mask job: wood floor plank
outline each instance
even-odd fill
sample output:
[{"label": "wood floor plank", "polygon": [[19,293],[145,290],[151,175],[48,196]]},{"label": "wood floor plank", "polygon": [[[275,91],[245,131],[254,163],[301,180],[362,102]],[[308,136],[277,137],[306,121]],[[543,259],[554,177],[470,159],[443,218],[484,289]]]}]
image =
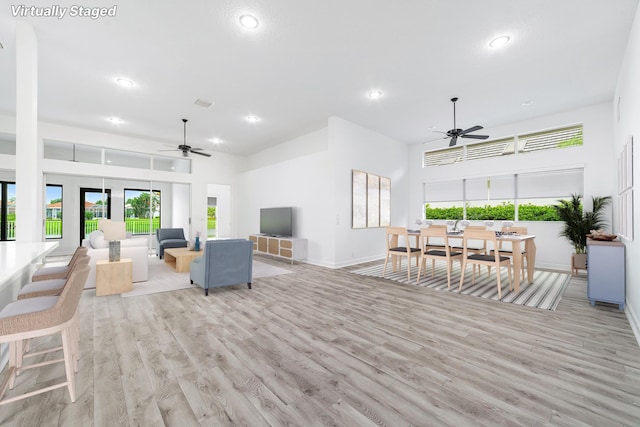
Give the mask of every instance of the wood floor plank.
[{"label": "wood floor plank", "polygon": [[[273,426],[280,425],[303,426],[506,425],[554,426],[611,425],[640,425],[640,350],[624,313],[612,306],[588,304],[585,276],[573,277],[556,311],[540,310],[348,273],[353,267],[333,270],[305,264],[286,265],[270,259],[260,260],[291,270],[291,274],[255,279],[251,291],[243,285],[214,289],[207,298],[199,288],[124,298],[117,295],[96,298],[94,290],[85,291],[81,299],[81,357],[76,383],[78,399],[72,405],[65,388],[0,407],[0,425],[60,425]],[[60,379],[59,366],[23,372],[16,385],[16,391]],[[34,347],[43,347],[55,342],[56,338],[39,341]]]}]

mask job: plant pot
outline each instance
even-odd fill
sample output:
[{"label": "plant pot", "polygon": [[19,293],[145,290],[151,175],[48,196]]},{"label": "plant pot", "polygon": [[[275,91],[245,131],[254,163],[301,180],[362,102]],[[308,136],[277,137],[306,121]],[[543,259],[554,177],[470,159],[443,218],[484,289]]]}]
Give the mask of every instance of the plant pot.
[{"label": "plant pot", "polygon": [[578,270],[587,270],[587,254],[579,254],[573,253],[572,256],[572,265],[571,270],[573,275],[577,275],[578,274]]}]

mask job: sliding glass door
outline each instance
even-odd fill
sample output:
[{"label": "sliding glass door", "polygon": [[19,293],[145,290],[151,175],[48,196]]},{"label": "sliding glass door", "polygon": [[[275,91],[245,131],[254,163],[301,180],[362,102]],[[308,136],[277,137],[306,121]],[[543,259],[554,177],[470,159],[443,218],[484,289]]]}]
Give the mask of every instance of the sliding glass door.
[{"label": "sliding glass door", "polygon": [[111,219],[111,189],[105,189],[103,194],[102,189],[88,188],[80,188],[80,242],[93,231],[97,230],[97,223],[99,219]]},{"label": "sliding glass door", "polygon": [[161,196],[161,192],[158,190],[133,189],[125,188],[124,191],[124,215],[127,231],[134,235],[155,235],[156,229],[160,228]]},{"label": "sliding glass door", "polygon": [[16,200],[15,183],[11,182],[4,182],[0,181],[0,241],[10,241],[15,240]]}]

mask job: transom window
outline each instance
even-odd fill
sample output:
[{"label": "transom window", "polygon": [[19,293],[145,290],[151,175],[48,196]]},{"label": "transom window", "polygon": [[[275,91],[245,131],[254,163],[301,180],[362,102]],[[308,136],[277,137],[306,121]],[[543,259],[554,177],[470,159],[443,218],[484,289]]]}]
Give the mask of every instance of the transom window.
[{"label": "transom window", "polygon": [[527,134],[517,135],[512,137],[436,150],[424,152],[423,167],[442,166],[460,162],[511,155],[516,155],[530,152],[564,148],[583,145],[583,130],[582,125],[569,127]]}]

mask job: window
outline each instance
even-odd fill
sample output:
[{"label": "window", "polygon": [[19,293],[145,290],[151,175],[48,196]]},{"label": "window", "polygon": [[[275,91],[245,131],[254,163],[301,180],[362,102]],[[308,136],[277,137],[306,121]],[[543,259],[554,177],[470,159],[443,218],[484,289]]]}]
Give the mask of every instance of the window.
[{"label": "window", "polygon": [[217,235],[217,230],[216,226],[217,216],[216,218],[217,210],[217,197],[208,197],[207,214],[207,237],[215,238]]},{"label": "window", "polygon": [[[191,173],[191,159],[168,157],[114,149],[110,149],[94,146],[44,139],[44,158],[47,159],[96,164],[104,164],[112,166],[120,166],[141,169],[150,169],[183,173]],[[0,133],[0,153],[15,154],[15,137],[13,137],[13,146],[11,146],[10,136]]]},{"label": "window", "polygon": [[464,180],[465,192],[465,219],[472,220],[512,220],[515,218],[514,195],[514,175],[507,175],[503,176],[470,179]]},{"label": "window", "polygon": [[63,194],[61,185],[50,185],[46,185],[45,230],[45,238],[50,239],[58,239],[62,238],[62,217],[63,213],[62,194]]},{"label": "window", "polygon": [[574,146],[579,146],[583,145],[583,141],[582,126],[575,126],[573,127],[565,128],[519,136],[519,151],[526,152],[563,148]]},{"label": "window", "polygon": [[564,148],[583,145],[583,130],[582,125],[569,127],[522,135],[491,141],[470,144],[426,152],[424,154],[423,167],[432,166],[441,166],[459,162],[511,155],[516,155],[535,151]]},{"label": "window", "polygon": [[558,199],[568,198],[573,194],[583,194],[584,189],[583,184],[584,181],[582,168],[571,169],[520,174],[517,175],[518,197],[518,220],[530,220],[553,221],[558,220],[556,213],[542,208],[557,204]]},{"label": "window", "polygon": [[481,143],[466,145],[466,153],[465,160],[473,160],[492,157],[498,157],[506,155],[514,154],[515,138],[509,138]]},{"label": "window", "polygon": [[465,179],[424,184],[425,217],[429,219],[505,220],[536,221],[555,221],[559,220],[553,207],[559,199],[568,198],[573,194],[583,194],[583,168],[549,171],[492,177]]},{"label": "window", "polygon": [[11,182],[4,182],[0,181],[0,241],[15,240],[16,200],[15,183]]},{"label": "window", "polygon": [[463,183],[463,180],[447,181],[424,183],[425,214],[427,219],[463,219],[464,212]]},{"label": "window", "polygon": [[146,234],[155,233],[156,229],[160,227],[160,218],[161,196],[160,191],[154,190],[153,191],[136,189],[124,189],[125,199],[125,210],[124,214],[127,232],[134,234]]},{"label": "window", "polygon": [[352,170],[352,228],[366,228],[385,227],[390,225],[390,198],[391,186],[390,179],[373,174],[369,174],[361,171]]},{"label": "window", "polygon": [[80,232],[81,240],[97,229],[99,219],[111,219],[111,190],[107,188],[103,189],[93,188],[88,188],[80,187],[80,204],[79,208],[80,220]]},{"label": "window", "polygon": [[426,152],[424,158],[423,167],[430,166],[438,166],[447,165],[455,163],[462,161],[464,152],[462,146],[449,148],[428,152]]}]

